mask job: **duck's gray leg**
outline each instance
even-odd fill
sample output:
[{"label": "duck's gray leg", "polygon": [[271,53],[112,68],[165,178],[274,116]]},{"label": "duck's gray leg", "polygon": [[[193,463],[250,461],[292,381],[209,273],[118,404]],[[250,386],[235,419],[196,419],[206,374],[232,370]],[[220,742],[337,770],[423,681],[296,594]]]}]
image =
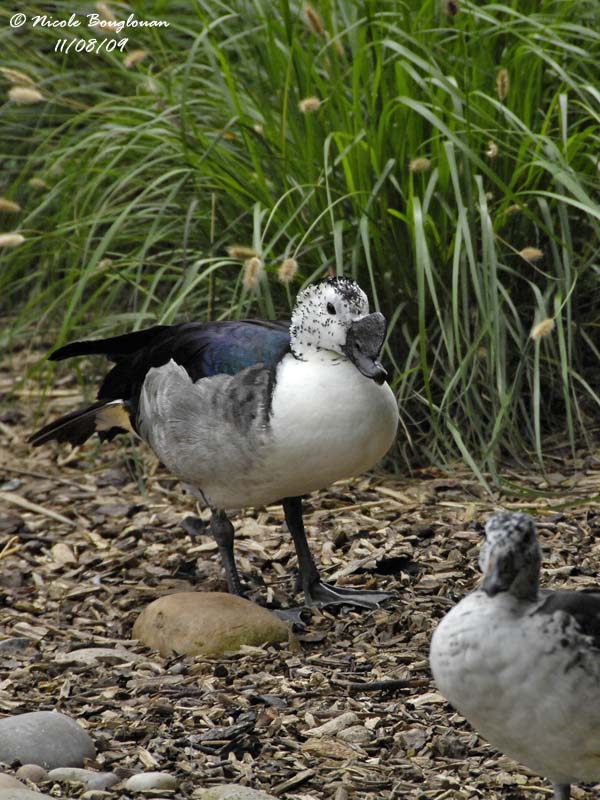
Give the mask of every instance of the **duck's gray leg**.
[{"label": "duck's gray leg", "polygon": [[553,800],[570,800],[570,784],[564,784],[560,785],[555,783],[553,786],[554,792],[553,796]]},{"label": "duck's gray leg", "polygon": [[302,586],[304,592],[306,605],[320,607],[331,605],[350,605],[370,609],[378,607],[383,601],[393,596],[389,593],[355,589],[348,589],[325,583],[321,579],[307,541],[303,522],[302,501],[301,497],[293,497],[283,499],[283,506],[286,522],[293,539],[298,559]]},{"label": "duck's gray leg", "polygon": [[210,522],[210,531],[217,544],[224,568],[229,592],[238,595],[243,596],[244,592],[235,561],[233,545],[234,543],[234,528],[224,511],[217,511],[213,510]]}]

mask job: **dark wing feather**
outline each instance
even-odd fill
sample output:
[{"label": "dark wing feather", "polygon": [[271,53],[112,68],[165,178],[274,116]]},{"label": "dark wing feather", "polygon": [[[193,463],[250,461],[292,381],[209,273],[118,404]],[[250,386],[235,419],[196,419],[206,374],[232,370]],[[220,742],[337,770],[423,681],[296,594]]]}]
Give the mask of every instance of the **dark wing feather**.
[{"label": "dark wing feather", "polygon": [[99,401],[88,406],[77,409],[46,425],[29,437],[28,441],[36,447],[52,440],[63,442],[67,441],[75,446],[83,443],[96,432],[96,413],[105,406],[104,401]]},{"label": "dark wing feather", "polygon": [[159,325],[152,328],[113,337],[88,341],[79,341],[70,343],[59,348],[49,355],[49,359],[54,361],[63,360],[78,356],[96,354],[104,355],[112,361],[118,361],[144,348],[151,346],[161,335],[177,326],[163,326]]},{"label": "dark wing feather", "polygon": [[551,614],[557,611],[564,611],[575,619],[583,633],[593,639],[595,647],[600,648],[600,592],[595,590],[566,591],[558,590],[557,591],[541,592],[543,602],[534,613]]},{"label": "dark wing feather", "polygon": [[95,341],[73,343],[60,348],[50,356],[54,361],[81,355],[103,354],[116,363],[102,382],[98,395],[99,400],[123,399],[131,402],[135,408],[145,376],[150,368],[162,366],[171,359],[183,366],[194,381],[218,374],[234,374],[258,362],[273,368],[289,349],[289,321],[256,321],[250,320],[200,323],[186,323],[170,326],[156,326],[146,330]]},{"label": "dark wing feather", "polygon": [[70,413],[50,423],[29,438],[35,447],[53,439],[81,444],[97,431],[102,439],[111,439],[118,433],[130,427],[126,419],[124,425],[119,418],[112,428],[98,427],[105,424],[101,416],[112,401],[121,400],[120,408],[125,410],[133,425],[136,417],[139,395],[147,373],[153,367],[159,367],[172,360],[184,367],[193,381],[219,374],[235,374],[256,364],[262,364],[273,369],[290,348],[289,322],[253,321],[224,321],[204,323],[187,323],[170,326],[158,326],[145,330],[100,340],[75,342],[58,349],[49,357],[53,360],[61,360],[77,356],[97,354],[105,355],[115,363],[104,379],[98,392],[96,403]]}]

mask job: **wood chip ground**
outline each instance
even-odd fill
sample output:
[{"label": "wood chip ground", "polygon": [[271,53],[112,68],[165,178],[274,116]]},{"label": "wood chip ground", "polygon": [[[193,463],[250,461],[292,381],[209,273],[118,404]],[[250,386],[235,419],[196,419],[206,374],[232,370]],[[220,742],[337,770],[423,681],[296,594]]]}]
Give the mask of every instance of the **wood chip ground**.
[{"label": "wood chip ground", "polygon": [[[484,520],[496,508],[522,509],[537,515],[544,556],[543,585],[576,588],[596,586],[600,562],[600,461],[587,449],[567,459],[560,449],[550,455],[547,473],[505,469],[506,487],[490,496],[460,467],[450,475],[432,471],[405,477],[378,475],[342,483],[311,498],[305,509],[310,542],[328,580],[398,593],[385,609],[361,613],[343,610],[315,612],[293,646],[260,648],[218,659],[181,657],[162,658],[130,641],[132,624],[143,607],[164,592],[225,589],[215,542],[185,520],[198,512],[194,502],[144,448],[123,441],[109,445],[28,447],[24,439],[38,424],[79,405],[81,389],[61,372],[47,391],[33,380],[17,385],[15,360],[0,370],[0,637],[13,639],[0,654],[0,716],[54,708],[73,716],[91,732],[99,751],[96,767],[126,776],[138,771],[160,769],[178,776],[179,790],[159,795],[189,798],[195,788],[236,781],[290,800],[404,800],[494,798],[537,800],[551,797],[549,784],[488,747],[436,692],[427,664],[432,626],[479,581],[476,565]],[[238,564],[254,597],[285,605],[296,591],[296,562],[280,507],[234,516]],[[346,712],[354,712],[363,734],[316,736],[307,732]],[[82,786],[54,786],[56,797],[79,797]],[[574,800],[594,797],[592,790],[573,788]],[[87,648],[106,648],[95,654],[76,653]],[[43,398],[43,418],[36,416]]]}]

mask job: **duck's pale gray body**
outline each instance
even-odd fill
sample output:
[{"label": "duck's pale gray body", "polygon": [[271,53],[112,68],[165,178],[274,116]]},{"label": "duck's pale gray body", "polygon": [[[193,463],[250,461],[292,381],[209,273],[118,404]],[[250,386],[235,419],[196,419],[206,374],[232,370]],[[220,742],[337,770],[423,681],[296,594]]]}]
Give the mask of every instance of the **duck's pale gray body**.
[{"label": "duck's pale gray body", "polygon": [[539,610],[544,600],[536,604],[520,601],[508,592],[491,597],[479,589],[463,600],[447,614],[434,633],[431,650],[431,667],[437,686],[448,699],[493,746],[558,784],[600,781],[600,654],[589,637],[583,635],[573,617],[561,610],[550,614]]},{"label": "duck's pale gray body", "polygon": [[539,591],[540,553],[533,520],[523,513],[502,512],[489,519],[479,561],[485,576],[480,588],[461,600],[442,620],[433,634],[430,653],[431,668],[438,688],[457,710],[495,747],[554,782],[554,800],[569,800],[571,782],[600,782],[600,594],[596,592]]},{"label": "duck's pale gray body", "polygon": [[344,478],[359,474],[377,463],[390,447],[396,434],[398,415],[396,400],[387,383],[380,385],[362,375],[350,361],[324,353],[313,354],[306,361],[287,354],[273,371],[259,364],[232,376],[220,375],[193,383],[185,369],[174,362],[149,371],[143,386],[138,417],[138,431],[170,471],[197,489],[211,507],[230,509],[249,506],[263,506],[290,496],[304,495]]}]

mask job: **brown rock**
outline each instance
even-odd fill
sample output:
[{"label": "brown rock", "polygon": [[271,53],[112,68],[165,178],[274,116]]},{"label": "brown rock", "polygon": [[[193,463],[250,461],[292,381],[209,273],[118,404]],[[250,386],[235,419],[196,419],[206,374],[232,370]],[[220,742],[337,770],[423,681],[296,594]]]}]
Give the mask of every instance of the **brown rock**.
[{"label": "brown rock", "polygon": [[155,648],[163,655],[173,653],[193,655],[200,654],[219,655],[225,652],[238,651],[242,645],[251,645],[287,641],[289,637],[289,630],[286,624],[270,611],[247,600],[227,593],[195,592],[182,592],[161,597],[145,608],[134,624],[132,635],[148,646]]}]

